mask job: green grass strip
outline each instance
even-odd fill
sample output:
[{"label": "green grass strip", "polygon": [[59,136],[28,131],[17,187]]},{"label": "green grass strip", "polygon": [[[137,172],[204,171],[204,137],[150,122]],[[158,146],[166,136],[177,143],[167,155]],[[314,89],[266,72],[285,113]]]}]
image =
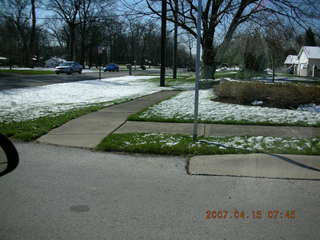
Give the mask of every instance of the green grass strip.
[{"label": "green grass strip", "polygon": [[223,154],[256,153],[266,152],[264,153],[290,154],[320,155],[320,138],[293,138],[259,137],[206,137],[208,138],[201,137],[197,140],[204,140],[211,141],[230,146],[230,148],[224,148],[220,146],[207,144],[198,142],[194,143],[191,136],[175,134],[135,133],[128,133],[124,134],[113,134],[104,138],[102,142],[98,145],[96,149],[102,151],[114,151],[134,153],[164,154],[169,155],[190,155]]},{"label": "green grass strip", "polygon": [[65,112],[56,116],[51,116],[41,117],[33,120],[29,120],[18,122],[0,123],[0,132],[8,137],[12,137],[19,140],[26,141],[31,141],[47,133],[52,129],[56,128],[71,120],[91,112],[97,111],[103,108],[103,106],[92,106],[88,107],[72,110]]},{"label": "green grass strip", "polygon": [[89,113],[98,111],[104,108],[108,105],[117,104],[125,102],[131,100],[131,99],[124,98],[124,99],[115,100],[115,101],[101,103],[79,108],[76,108],[71,110],[56,114],[38,118],[36,119],[17,122],[0,122],[0,133],[18,140],[26,141],[30,141],[34,140],[47,133],[51,130],[60,126],[71,120],[79,117]]},{"label": "green grass strip", "polygon": [[9,73],[13,73],[25,75],[42,75],[49,74],[53,74],[56,72],[49,70],[19,70],[11,69],[13,70],[7,69],[0,69],[0,72]]}]

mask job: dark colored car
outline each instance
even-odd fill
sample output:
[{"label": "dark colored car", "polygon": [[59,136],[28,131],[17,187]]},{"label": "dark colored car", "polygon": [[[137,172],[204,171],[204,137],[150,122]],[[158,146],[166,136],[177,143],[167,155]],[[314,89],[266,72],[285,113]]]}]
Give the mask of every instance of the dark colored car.
[{"label": "dark colored car", "polygon": [[115,71],[119,72],[119,66],[116,64],[111,63],[111,64],[106,65],[103,70],[104,70],[105,73],[107,71],[112,72],[110,71],[115,72]]},{"label": "dark colored car", "polygon": [[55,70],[56,74],[63,73],[72,74],[74,72],[78,72],[80,75],[82,72],[83,66],[80,64],[76,62],[72,61],[66,61],[55,68]]}]

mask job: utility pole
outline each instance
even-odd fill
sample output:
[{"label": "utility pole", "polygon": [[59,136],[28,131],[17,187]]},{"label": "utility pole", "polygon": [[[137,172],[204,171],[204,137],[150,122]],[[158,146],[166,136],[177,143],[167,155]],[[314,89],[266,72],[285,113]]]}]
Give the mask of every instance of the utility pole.
[{"label": "utility pole", "polygon": [[178,0],[174,0],[175,7],[174,16],[175,20],[174,27],[174,42],[173,65],[173,78],[176,79],[177,77],[177,52],[178,34],[178,23],[177,25],[178,17],[178,11],[179,7],[178,4]]},{"label": "utility pole", "polygon": [[166,54],[165,55],[166,49],[166,24],[167,8],[167,4],[166,0],[162,0],[162,4],[161,27],[161,62],[160,81],[160,86],[163,87],[165,86],[165,76],[166,58],[165,60]]},{"label": "utility pole", "polygon": [[103,46],[98,46],[98,54],[99,68],[99,80],[101,80],[101,67],[102,61],[101,57],[102,59],[102,54],[105,49],[105,47]]},{"label": "utility pole", "polygon": [[202,0],[198,0],[198,7],[197,26],[197,38],[196,57],[196,71],[195,90],[195,95],[194,112],[194,116],[193,135],[193,141],[195,141],[197,140],[198,130],[198,115],[199,95],[199,90],[200,70],[200,53],[201,33],[201,25],[202,5]]}]

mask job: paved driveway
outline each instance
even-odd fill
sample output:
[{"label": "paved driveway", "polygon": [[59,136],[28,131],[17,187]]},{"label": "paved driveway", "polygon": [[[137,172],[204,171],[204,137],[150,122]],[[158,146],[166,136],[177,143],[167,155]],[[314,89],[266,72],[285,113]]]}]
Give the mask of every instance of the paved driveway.
[{"label": "paved driveway", "polygon": [[[30,143],[32,144],[17,144],[21,157],[21,165],[12,173],[0,179],[0,239],[11,240],[56,239],[98,240],[105,239],[188,239],[192,240],[201,239],[242,239],[251,240],[262,239],[266,240],[285,239],[295,240],[302,239],[319,239],[320,205],[319,181],[303,181],[207,176],[188,176],[185,170],[185,159],[178,157],[169,157],[98,153],[85,150]],[[266,217],[267,210],[279,210],[283,213],[289,210],[296,210],[296,219],[270,219]],[[205,219],[208,210],[225,210],[229,212],[228,219]],[[245,212],[249,218],[236,219],[233,214],[236,209]],[[263,211],[262,219],[252,219],[252,211]]]}]

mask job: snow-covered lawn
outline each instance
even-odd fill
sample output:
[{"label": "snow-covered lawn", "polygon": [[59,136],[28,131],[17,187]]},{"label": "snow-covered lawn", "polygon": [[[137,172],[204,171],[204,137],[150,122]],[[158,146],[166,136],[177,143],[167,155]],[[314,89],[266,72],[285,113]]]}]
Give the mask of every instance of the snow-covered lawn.
[{"label": "snow-covered lawn", "polygon": [[306,151],[310,152],[315,151],[320,149],[320,145],[319,138],[309,138],[311,139],[303,138],[292,138],[294,137],[288,138],[275,137],[257,136],[251,136],[249,137],[231,137],[227,138],[219,137],[211,137],[212,143],[221,144],[220,149],[227,148],[241,149],[251,151],[277,152],[288,152],[292,150],[299,151]]},{"label": "snow-covered lawn", "polygon": [[[199,120],[216,122],[231,121],[258,123],[288,124],[311,125],[320,124],[320,113],[307,111],[291,110],[253,106],[248,106],[233,104],[229,104],[212,101],[210,100],[214,95],[212,90],[201,90],[199,96]],[[194,91],[185,91],[170,99],[151,107],[139,115],[140,118],[149,119],[153,118],[168,119],[193,120],[194,110]]]},{"label": "snow-covered lawn", "polygon": [[109,79],[83,81],[67,83],[55,84],[37,87],[13,89],[0,91],[0,122],[7,121],[20,121],[37,118],[43,116],[54,114],[75,108],[84,106],[127,98],[133,98],[162,90],[163,88],[158,87],[156,83],[142,80],[147,79],[154,78],[154,76],[124,76],[126,77],[107,78]]},{"label": "snow-covered lawn", "polygon": [[300,105],[298,108],[298,110],[305,111],[315,112],[320,113],[320,105],[312,104],[308,104],[306,105]]}]

